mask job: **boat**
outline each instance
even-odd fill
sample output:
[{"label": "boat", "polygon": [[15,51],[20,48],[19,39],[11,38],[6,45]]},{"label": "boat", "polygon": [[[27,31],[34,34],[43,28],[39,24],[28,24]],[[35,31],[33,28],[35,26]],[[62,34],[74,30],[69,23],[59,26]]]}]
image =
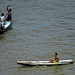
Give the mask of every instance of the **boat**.
[{"label": "boat", "polygon": [[64,65],[68,64],[73,63],[73,60],[59,60],[59,62],[57,63],[51,63],[48,61],[17,61],[17,64],[28,66],[51,66],[60,65]]},{"label": "boat", "polygon": [[6,21],[4,27],[3,25],[3,29],[0,25],[0,34],[1,34],[7,31],[7,29],[8,31],[11,26],[12,21],[11,23],[11,21]]}]

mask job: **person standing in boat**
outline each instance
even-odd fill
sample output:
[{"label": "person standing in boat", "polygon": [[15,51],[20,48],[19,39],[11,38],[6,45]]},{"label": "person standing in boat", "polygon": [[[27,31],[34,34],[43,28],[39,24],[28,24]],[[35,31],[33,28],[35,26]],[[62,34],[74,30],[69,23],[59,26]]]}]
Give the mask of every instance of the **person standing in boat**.
[{"label": "person standing in boat", "polygon": [[1,21],[1,27],[3,30],[5,22],[5,18],[4,13],[1,13],[0,19]]},{"label": "person standing in boat", "polygon": [[9,8],[9,4],[7,7],[7,12],[8,12],[7,17],[8,18],[5,20],[10,21],[12,20],[12,9],[8,9]]},{"label": "person standing in boat", "polygon": [[51,60],[48,62],[52,63],[56,63],[60,60],[58,56],[57,57],[58,53],[55,53],[54,56],[55,56],[54,60]]}]

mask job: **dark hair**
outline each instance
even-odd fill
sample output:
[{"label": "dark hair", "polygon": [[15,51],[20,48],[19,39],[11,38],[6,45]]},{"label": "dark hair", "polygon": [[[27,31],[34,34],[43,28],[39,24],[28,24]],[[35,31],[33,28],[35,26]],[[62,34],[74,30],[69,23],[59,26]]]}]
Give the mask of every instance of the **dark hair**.
[{"label": "dark hair", "polygon": [[57,55],[58,55],[58,53],[54,53]]},{"label": "dark hair", "polygon": [[13,11],[11,10],[13,9],[9,9],[9,12]]},{"label": "dark hair", "polygon": [[1,13],[1,16],[4,16],[4,13]]}]

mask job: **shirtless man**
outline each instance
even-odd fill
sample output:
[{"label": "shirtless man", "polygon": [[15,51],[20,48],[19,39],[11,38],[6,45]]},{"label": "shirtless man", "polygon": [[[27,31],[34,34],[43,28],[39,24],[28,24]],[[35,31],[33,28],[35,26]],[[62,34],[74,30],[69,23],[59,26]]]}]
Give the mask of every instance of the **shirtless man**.
[{"label": "shirtless man", "polygon": [[8,11],[7,17],[7,21],[11,21],[12,19],[12,9],[8,9],[9,5],[7,7],[7,13]]},{"label": "shirtless man", "polygon": [[55,53],[54,56],[55,56],[54,60],[51,60],[48,62],[52,63],[56,63],[60,60],[58,56],[57,57],[58,53]]}]

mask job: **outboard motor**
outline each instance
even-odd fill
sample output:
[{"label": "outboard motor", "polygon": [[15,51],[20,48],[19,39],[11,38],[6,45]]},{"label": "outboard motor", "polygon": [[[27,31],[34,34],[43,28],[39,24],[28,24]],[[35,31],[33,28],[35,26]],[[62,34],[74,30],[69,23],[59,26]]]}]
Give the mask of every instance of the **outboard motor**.
[{"label": "outboard motor", "polygon": [[4,29],[4,25],[0,24],[2,25],[0,27],[2,31]]}]

